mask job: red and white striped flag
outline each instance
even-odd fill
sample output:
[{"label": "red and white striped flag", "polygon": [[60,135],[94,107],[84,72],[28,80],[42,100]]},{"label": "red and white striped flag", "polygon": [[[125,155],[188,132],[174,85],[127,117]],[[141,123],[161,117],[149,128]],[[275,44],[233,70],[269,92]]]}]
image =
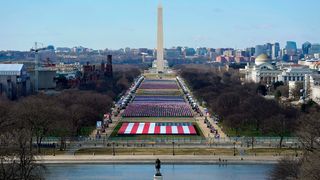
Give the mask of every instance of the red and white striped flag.
[{"label": "red and white striped flag", "polygon": [[150,122],[142,123],[137,122],[135,123],[123,123],[121,127],[118,132],[118,134],[123,135],[162,135],[160,134],[167,135],[196,135],[197,133],[192,123],[148,123]]}]

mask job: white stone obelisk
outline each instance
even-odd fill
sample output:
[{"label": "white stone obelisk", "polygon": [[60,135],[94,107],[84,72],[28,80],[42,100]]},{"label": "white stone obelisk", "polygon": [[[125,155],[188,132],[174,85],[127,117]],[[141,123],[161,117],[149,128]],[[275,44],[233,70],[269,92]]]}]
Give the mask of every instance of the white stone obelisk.
[{"label": "white stone obelisk", "polygon": [[158,14],[157,31],[157,73],[164,73],[164,60],[163,39],[163,8],[161,2],[158,7]]}]

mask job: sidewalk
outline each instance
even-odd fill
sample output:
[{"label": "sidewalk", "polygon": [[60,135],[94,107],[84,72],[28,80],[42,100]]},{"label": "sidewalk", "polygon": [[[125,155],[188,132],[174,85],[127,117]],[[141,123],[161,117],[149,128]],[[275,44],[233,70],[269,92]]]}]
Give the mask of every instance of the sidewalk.
[{"label": "sidewalk", "polygon": [[154,163],[158,157],[164,164],[170,164],[174,163],[181,164],[272,164],[277,163],[278,160],[282,158],[282,156],[222,156],[194,155],[178,155],[174,156],[170,155],[123,155],[119,156],[105,155],[75,155],[77,156],[69,155],[59,155],[55,156],[44,156],[36,157],[36,161],[46,164],[67,164],[65,163],[74,164],[82,164],[86,163],[103,164],[113,163],[126,164]]}]

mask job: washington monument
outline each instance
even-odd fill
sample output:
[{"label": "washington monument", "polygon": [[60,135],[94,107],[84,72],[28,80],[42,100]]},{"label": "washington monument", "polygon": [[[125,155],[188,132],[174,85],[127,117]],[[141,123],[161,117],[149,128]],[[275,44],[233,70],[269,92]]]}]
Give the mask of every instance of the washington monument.
[{"label": "washington monument", "polygon": [[157,58],[156,63],[157,69],[157,73],[164,73],[164,68],[165,64],[164,60],[163,39],[163,8],[161,2],[158,7],[158,13],[157,30]]}]

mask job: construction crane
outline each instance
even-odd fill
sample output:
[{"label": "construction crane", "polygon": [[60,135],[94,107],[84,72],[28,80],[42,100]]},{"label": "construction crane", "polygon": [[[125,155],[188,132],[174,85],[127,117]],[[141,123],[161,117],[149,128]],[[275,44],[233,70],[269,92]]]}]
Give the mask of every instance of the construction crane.
[{"label": "construction crane", "polygon": [[43,45],[44,44],[40,43],[42,46],[41,48],[38,48],[38,42],[35,42],[35,46],[33,48],[32,47],[30,51],[35,53],[35,65],[34,69],[35,73],[35,92],[38,92],[39,88],[39,56],[38,52],[44,50],[48,49],[46,48],[48,47],[43,47]]}]

